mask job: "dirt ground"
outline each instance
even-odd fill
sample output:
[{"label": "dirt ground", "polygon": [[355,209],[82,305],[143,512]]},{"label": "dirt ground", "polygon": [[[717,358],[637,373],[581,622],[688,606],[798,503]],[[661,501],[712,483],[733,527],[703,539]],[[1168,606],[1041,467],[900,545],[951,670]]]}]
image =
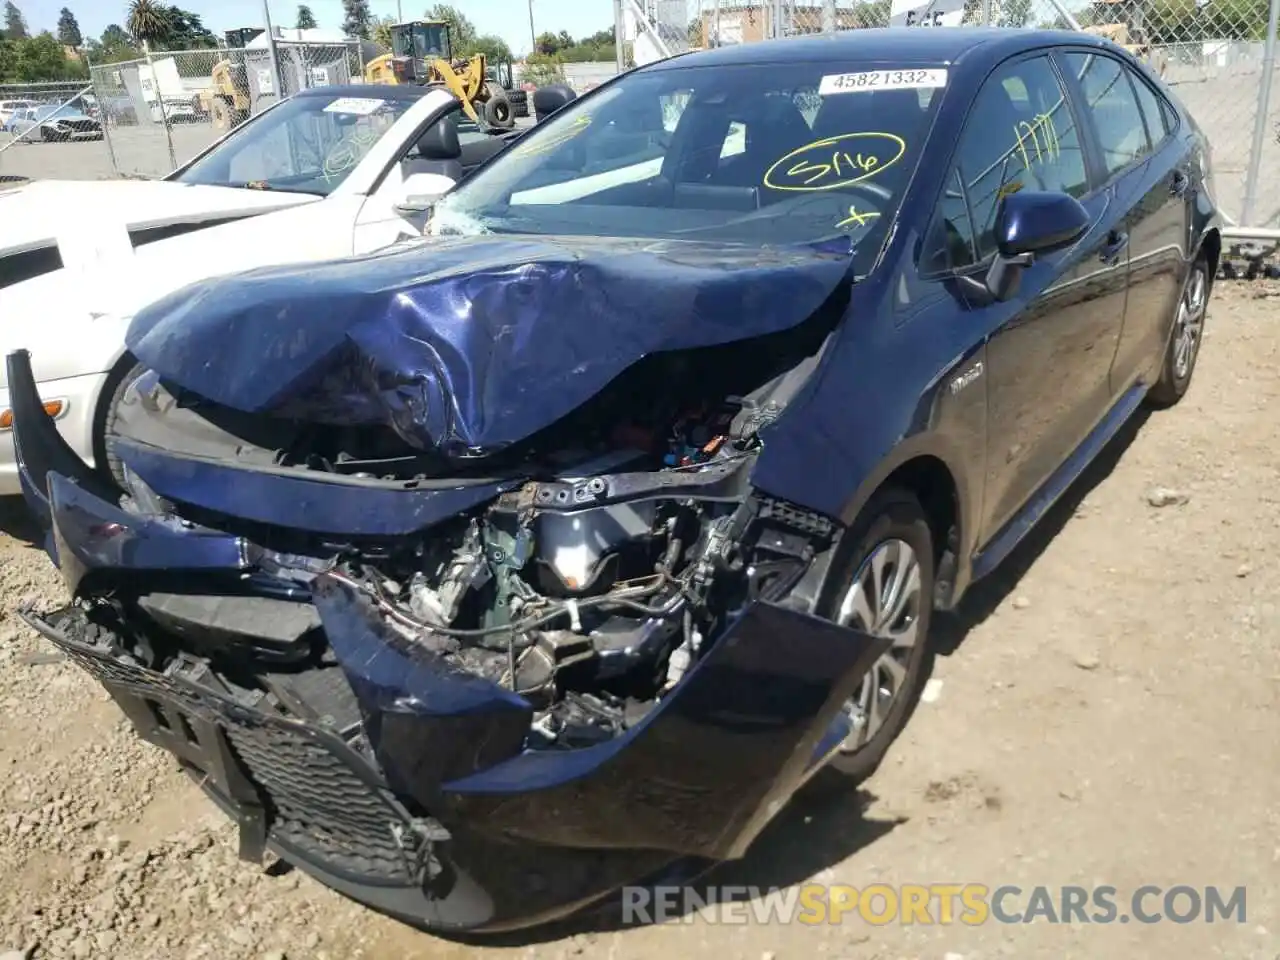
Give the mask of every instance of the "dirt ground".
[{"label": "dirt ground", "polygon": [[231,827],[161,753],[135,741],[107,696],[27,631],[10,612],[23,599],[60,603],[61,587],[43,554],[12,537],[0,543],[0,908],[0,958],[295,960],[588,957],[710,960],[1055,958],[1276,958],[1280,953],[1280,743],[1276,735],[1280,664],[1280,567],[1273,545],[1280,533],[1280,286],[1239,282],[1216,290],[1196,382],[1184,403],[1128,430],[996,580],[981,585],[943,632],[933,701],[922,705],[885,765],[860,794],[833,799],[801,798],[771,826],[745,860],[723,868],[719,883],[786,887],[812,878],[826,883],[1110,884],[1125,894],[1143,884],[1248,887],[1247,923],[870,926],[855,917],[838,925],[673,923],[622,929],[606,914],[481,950],[422,935],[346,902],[293,871],[267,871],[237,863]]}]

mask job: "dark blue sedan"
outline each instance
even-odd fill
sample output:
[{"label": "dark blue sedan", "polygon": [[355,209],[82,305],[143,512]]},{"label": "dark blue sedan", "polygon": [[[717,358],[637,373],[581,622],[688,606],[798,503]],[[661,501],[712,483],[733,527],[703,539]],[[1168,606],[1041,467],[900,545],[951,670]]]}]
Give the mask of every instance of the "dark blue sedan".
[{"label": "dark blue sedan", "polygon": [[868,777],[907,721],[929,671],[931,613],[955,606],[975,580],[993,571],[1140,405],[1172,406],[1189,388],[1221,245],[1204,135],[1161,80],[1115,44],[1080,33],[898,28],[723,48],[635,69],[559,110],[441,199],[402,205],[407,218],[431,208],[424,238],[367,257],[204,280],[138,313],[127,340],[139,367],[110,426],[111,461],[92,469],[65,447],[36,394],[25,352],[7,358],[21,480],[76,604],[26,617],[106,686],[144,737],[169,749],[239,824],[245,857],[273,850],[347,895],[429,929],[488,931],[546,921],[637,881],[684,878],[710,863],[741,856],[771,817],[815,773]]}]

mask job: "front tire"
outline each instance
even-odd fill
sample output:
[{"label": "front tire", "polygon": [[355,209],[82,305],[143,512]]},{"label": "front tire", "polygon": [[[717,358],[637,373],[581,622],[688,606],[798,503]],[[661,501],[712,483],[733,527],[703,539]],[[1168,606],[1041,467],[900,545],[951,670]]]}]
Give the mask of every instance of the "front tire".
[{"label": "front tire", "polygon": [[847,533],[828,605],[832,619],[872,635],[892,638],[895,646],[871,668],[861,688],[844,707],[855,724],[853,733],[828,765],[854,784],[866,779],[878,768],[889,748],[903,730],[917,704],[933,659],[929,638],[935,578],[935,541],[924,510],[915,496],[908,491],[890,488],[876,494]]},{"label": "front tire", "polygon": [[1148,393],[1148,400],[1154,407],[1170,407],[1182,399],[1190,385],[1203,336],[1203,328],[1212,282],[1206,253],[1201,251],[1192,265],[1178,300],[1172,330],[1162,363],[1160,378]]}]

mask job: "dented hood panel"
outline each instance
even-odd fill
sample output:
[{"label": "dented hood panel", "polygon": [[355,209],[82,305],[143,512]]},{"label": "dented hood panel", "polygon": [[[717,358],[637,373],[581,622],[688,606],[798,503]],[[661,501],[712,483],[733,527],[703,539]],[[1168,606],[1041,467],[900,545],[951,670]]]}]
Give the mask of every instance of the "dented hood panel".
[{"label": "dented hood panel", "polygon": [[310,265],[266,268],[188,286],[138,313],[126,339],[132,353],[167,380],[232,409],[338,425],[389,425],[412,447],[451,456],[485,454],[525,438],[579,407],[632,364],[649,354],[721,344],[787,330],[807,320],[849,275],[849,245],[768,249],[720,244],[589,237],[551,238],[490,235],[436,239],[366,257]]}]

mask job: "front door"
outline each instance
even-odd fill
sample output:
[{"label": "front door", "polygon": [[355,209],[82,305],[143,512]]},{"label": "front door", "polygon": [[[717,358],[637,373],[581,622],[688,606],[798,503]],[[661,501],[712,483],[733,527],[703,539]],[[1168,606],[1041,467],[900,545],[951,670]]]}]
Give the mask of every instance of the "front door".
[{"label": "front door", "polygon": [[1092,226],[1074,247],[1042,257],[1022,274],[1020,291],[1014,300],[973,307],[964,317],[987,332],[986,368],[988,417],[984,506],[979,540],[988,540],[1013,516],[1102,417],[1109,405],[1108,375],[1124,318],[1128,248],[1111,190],[1095,188],[1075,114],[1051,57],[1042,54],[1007,61],[988,78],[976,97],[957,148],[956,161],[942,201],[938,243],[946,249],[942,259],[954,272],[981,277],[995,255],[995,225],[1002,198],[1020,190],[1061,192],[1078,198],[1092,216]]}]

